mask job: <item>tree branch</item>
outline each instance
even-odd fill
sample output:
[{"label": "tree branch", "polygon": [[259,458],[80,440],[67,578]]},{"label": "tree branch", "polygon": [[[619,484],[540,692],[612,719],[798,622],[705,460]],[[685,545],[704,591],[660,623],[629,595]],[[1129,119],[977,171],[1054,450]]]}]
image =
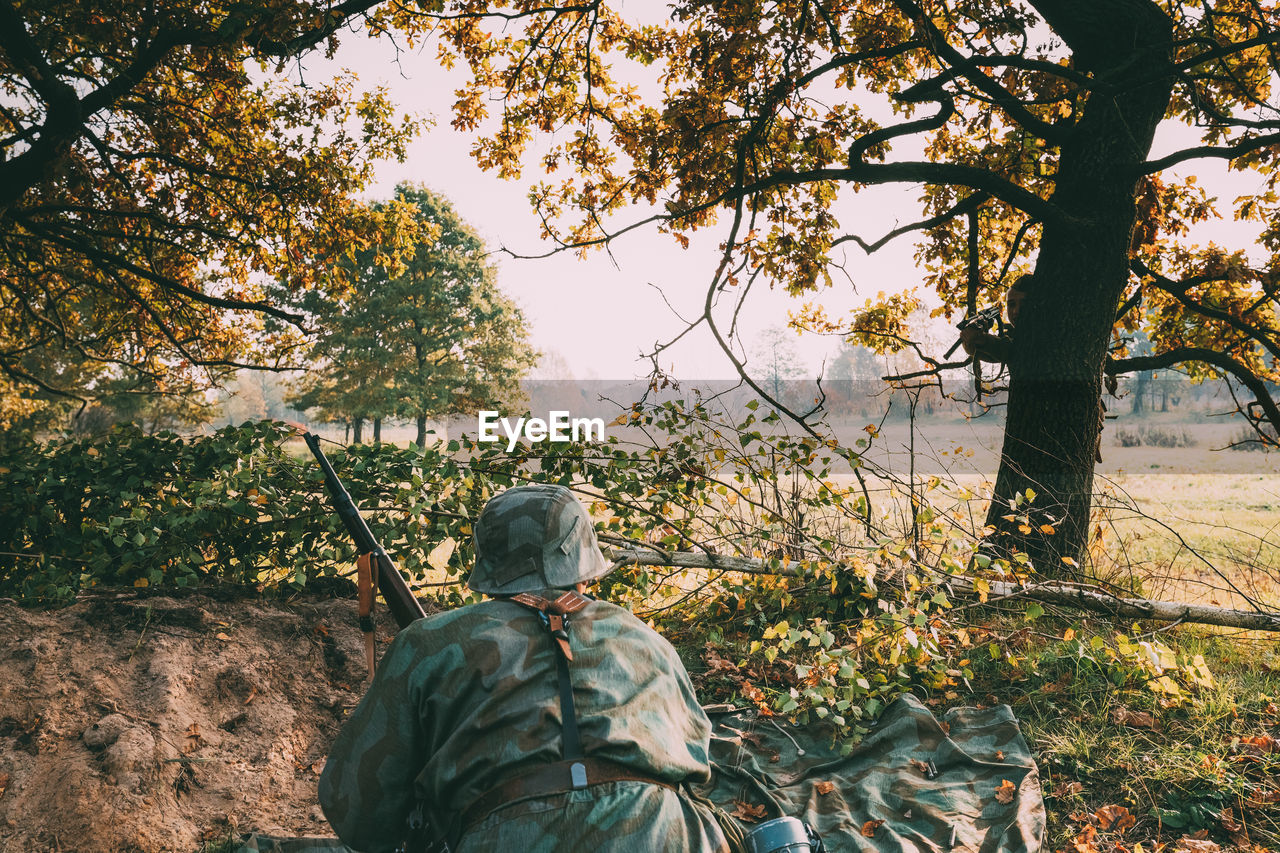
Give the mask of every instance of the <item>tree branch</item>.
[{"label": "tree branch", "polygon": [[[1245,611],[1191,604],[1120,597],[1094,586],[1055,581],[1022,585],[1000,580],[985,580],[991,597],[1024,599],[1076,608],[1117,618],[1204,624],[1243,629],[1280,632],[1280,613]],[[691,552],[648,551],[606,548],[604,554],[618,566],[636,565],[740,572],[746,574],[803,578],[814,575],[814,569],[802,562],[783,565],[758,559]],[[980,598],[975,579],[964,576],[939,576],[936,580],[948,582],[957,594],[970,598]],[[851,566],[835,564],[832,569],[856,573]]]},{"label": "tree branch", "polygon": [[1177,151],[1157,160],[1145,162],[1139,166],[1138,175],[1144,175],[1156,173],[1182,162],[1194,159],[1206,158],[1233,159],[1247,153],[1272,146],[1280,145],[1280,133],[1273,133],[1242,140],[1231,146],[1204,146]]},{"label": "tree branch", "polygon": [[1200,362],[1212,365],[1234,376],[1254,394],[1256,403],[1264,412],[1268,420],[1280,431],[1280,408],[1270,394],[1265,382],[1244,365],[1224,353],[1197,347],[1184,347],[1151,356],[1141,356],[1122,359],[1108,359],[1103,371],[1110,375],[1119,375],[1134,372],[1161,369],[1188,362]]}]

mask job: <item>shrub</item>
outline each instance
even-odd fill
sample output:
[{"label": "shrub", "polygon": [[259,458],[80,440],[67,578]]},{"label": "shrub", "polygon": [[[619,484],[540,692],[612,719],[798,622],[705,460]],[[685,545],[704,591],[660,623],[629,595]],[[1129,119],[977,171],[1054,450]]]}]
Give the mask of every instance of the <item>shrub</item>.
[{"label": "shrub", "polygon": [[1228,448],[1235,451],[1264,451],[1280,447],[1280,441],[1277,437],[1276,430],[1272,427],[1263,427],[1261,436],[1258,430],[1248,427],[1241,427],[1232,437]]},{"label": "shrub", "polygon": [[1122,447],[1130,447],[1145,446],[1165,448],[1194,447],[1199,441],[1184,428],[1177,429],[1144,425],[1135,429],[1123,428],[1116,431],[1116,443]]}]

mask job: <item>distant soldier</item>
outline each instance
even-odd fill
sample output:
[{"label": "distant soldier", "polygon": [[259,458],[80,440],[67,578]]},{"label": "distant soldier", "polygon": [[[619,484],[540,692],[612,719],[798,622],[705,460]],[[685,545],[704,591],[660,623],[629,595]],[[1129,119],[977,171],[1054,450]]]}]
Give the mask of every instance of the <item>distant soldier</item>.
[{"label": "distant soldier", "polygon": [[320,803],[341,840],[358,850],[378,853],[395,850],[406,836],[406,821],[431,827],[438,850],[443,839],[452,851],[728,851],[730,847],[714,806],[689,794],[686,784],[708,781],[710,724],[672,645],[623,608],[585,596],[586,587],[609,572],[587,511],[567,488],[551,485],[513,487],[490,500],[475,525],[476,563],[467,585],[492,599],[423,619],[402,630],[388,650],[369,690],[338,736],[320,780]]},{"label": "distant soldier", "polygon": [[[1013,283],[1006,296],[1005,312],[1008,322],[1002,334],[995,335],[975,326],[965,327],[960,334],[960,343],[967,354],[983,361],[1007,364],[1019,314],[1036,281],[1033,274],[1024,274]],[[1097,417],[1097,439],[1095,445],[1095,461],[1101,464],[1101,435],[1105,420],[1105,404],[1099,399]],[[1106,383],[1109,392],[1114,393],[1116,385],[1114,377],[1107,376]]]},{"label": "distant soldier", "polygon": [[1033,274],[1026,274],[1019,277],[1010,288],[1006,295],[1005,313],[1008,321],[1003,334],[992,334],[977,326],[969,326],[960,331],[960,343],[966,353],[984,361],[1003,364],[1008,362],[1012,336],[1022,306],[1035,281]]}]

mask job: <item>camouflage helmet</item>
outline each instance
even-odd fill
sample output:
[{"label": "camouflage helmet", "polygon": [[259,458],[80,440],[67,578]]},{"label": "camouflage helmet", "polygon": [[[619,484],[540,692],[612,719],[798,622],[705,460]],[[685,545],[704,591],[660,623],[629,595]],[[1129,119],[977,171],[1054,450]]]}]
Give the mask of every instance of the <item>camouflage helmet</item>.
[{"label": "camouflage helmet", "polygon": [[467,584],[474,591],[492,595],[507,595],[550,588],[567,589],[578,583],[598,579],[613,569],[600,551],[593,525],[586,509],[570,490],[560,485],[539,484],[513,487],[497,495],[486,504],[475,526],[474,534],[476,562]]}]

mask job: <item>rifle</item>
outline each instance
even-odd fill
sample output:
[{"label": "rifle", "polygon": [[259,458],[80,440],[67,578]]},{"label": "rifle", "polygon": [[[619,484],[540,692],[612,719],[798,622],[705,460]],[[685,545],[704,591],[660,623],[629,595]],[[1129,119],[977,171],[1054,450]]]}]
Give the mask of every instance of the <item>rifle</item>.
[{"label": "rifle", "polygon": [[[1000,305],[993,305],[961,320],[956,326],[960,332],[972,326],[976,326],[986,333],[995,323],[1003,325],[1001,320],[1002,310]],[[949,358],[960,345],[960,340],[958,339],[945,354],[943,358]]]},{"label": "rifle", "polygon": [[[426,614],[387,553],[374,537],[349,494],[338,478],[332,466],[319,447],[319,437],[304,429],[300,429],[304,440],[319,463],[323,472],[326,487],[332,499],[333,506],[354,542],[360,557],[375,569],[378,589],[388,606],[399,627],[403,629],[417,619],[424,618]],[[361,628],[371,637],[372,626],[362,595],[361,610]]]},{"label": "rifle", "polygon": [[[376,566],[377,586],[401,630],[426,614],[387,553],[375,539],[352,499],[319,446],[319,438],[301,426],[294,424],[319,463],[335,509],[359,551],[360,626],[365,635],[370,673],[372,677],[374,666],[372,639],[373,626],[371,615],[372,598],[367,579],[372,572],[371,567]],[[448,846],[438,846],[422,817],[421,802],[409,818],[406,839],[397,850],[406,853],[448,853]]]}]

